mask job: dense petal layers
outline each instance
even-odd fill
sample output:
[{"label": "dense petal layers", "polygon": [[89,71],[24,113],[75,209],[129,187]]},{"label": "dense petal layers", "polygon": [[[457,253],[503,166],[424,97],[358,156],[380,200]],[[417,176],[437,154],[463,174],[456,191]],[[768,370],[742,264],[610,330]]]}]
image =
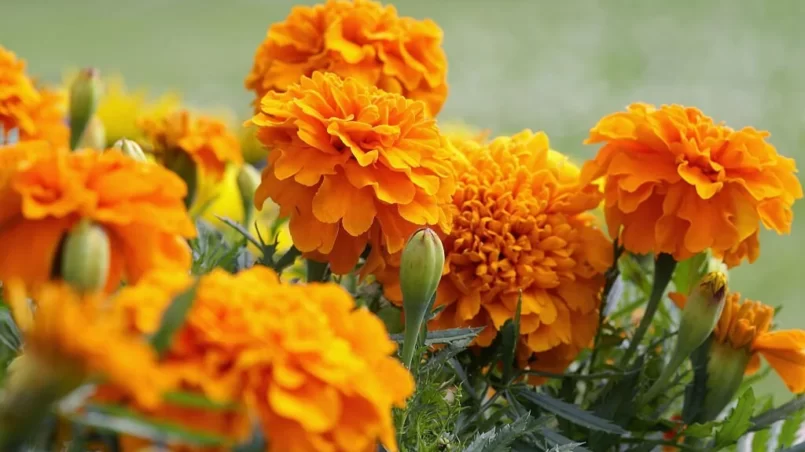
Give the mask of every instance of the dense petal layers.
[{"label": "dense petal layers", "polygon": [[6,141],[14,131],[18,134],[17,138],[22,141],[35,140],[45,140],[57,146],[66,146],[69,133],[65,121],[66,102],[64,96],[59,93],[43,89],[39,90],[25,73],[25,63],[17,58],[15,54],[0,46],[0,143]]},{"label": "dense petal layers", "polygon": [[431,19],[421,21],[406,17],[399,17],[394,6],[384,6],[372,0],[328,0],[322,5],[294,7],[285,21],[272,25],[256,53],[253,66],[246,80],[246,87],[257,94],[255,106],[259,106],[260,100],[268,91],[283,91],[300,80],[301,76],[310,76],[316,71],[334,72],[343,77],[351,76],[390,92],[399,93],[408,98],[424,101],[431,116],[437,114],[445,101],[448,91],[446,82],[447,62],[442,46],[443,32]]},{"label": "dense petal layers", "polygon": [[223,176],[228,163],[241,164],[243,160],[238,137],[230,131],[223,121],[207,116],[193,114],[186,110],[177,110],[170,113],[141,117],[138,123],[158,160],[165,164],[175,159],[177,153],[189,156],[203,174],[207,174],[219,181]]},{"label": "dense petal layers", "polygon": [[116,289],[122,279],[134,283],[149,270],[161,268],[189,269],[191,262],[190,250],[184,239],[195,235],[195,228],[185,209],[182,199],[186,192],[186,186],[177,176],[156,165],[136,161],[116,152],[101,152],[90,150],[72,153],[53,149],[42,141],[0,147],[0,160],[14,161],[0,172],[0,246],[4,251],[0,256],[0,280],[19,278],[32,285],[40,284],[52,278],[51,269],[59,265],[58,256],[59,246],[65,234],[82,218],[87,218],[102,226],[110,239],[111,262],[107,285],[108,290]]},{"label": "dense petal layers", "polygon": [[292,85],[283,93],[269,93],[262,100],[260,112],[250,121],[258,127],[258,138],[269,149],[268,162],[255,196],[255,204],[259,209],[268,197],[281,207],[281,215],[290,217],[290,229],[295,246],[310,258],[329,262],[335,273],[343,274],[352,271],[368,244],[372,247],[364,272],[382,267],[382,253],[395,253],[401,250],[410,234],[423,225],[438,225],[445,230],[450,230],[449,203],[455,188],[455,177],[450,150],[422,103],[366,85],[353,78],[344,80],[334,74],[316,72],[312,78],[303,77],[299,84]]},{"label": "dense petal layers", "polygon": [[[611,244],[596,226],[594,219],[587,211],[597,206],[602,196],[594,185],[578,183],[579,171],[564,156],[550,149],[547,135],[526,130],[511,137],[500,137],[481,145],[477,140],[454,141],[467,161],[457,163],[458,187],[453,197],[453,229],[443,237],[446,259],[444,275],[437,292],[436,306],[447,306],[433,322],[435,328],[486,326],[476,341],[478,345],[489,345],[506,320],[513,318],[520,292],[522,300],[520,363],[531,368],[556,371],[565,368],[581,349],[588,346],[595,333],[605,272],[612,260]],[[389,299],[400,301],[396,269],[391,267],[379,276]]]},{"label": "dense petal layers", "polygon": [[598,155],[584,166],[581,177],[585,182],[605,177],[605,212],[611,237],[618,237],[627,250],[637,253],[669,253],[679,262],[709,248],[732,267],[745,259],[753,262],[758,254],[758,234],[760,224],[779,233],[790,233],[793,202],[803,196],[793,160],[779,155],[774,147],[766,141],[769,134],[749,127],[736,131],[722,124],[717,124],[697,109],[674,105],[657,108],[644,104],[633,104],[624,112],[612,114],[602,119],[591,131],[587,143],[604,143]]},{"label": "dense petal layers", "polygon": [[[280,283],[276,273],[264,267],[254,267],[234,276],[218,269],[200,279],[192,307],[163,361],[163,365],[184,390],[200,392],[214,400],[238,402],[252,416],[259,420],[273,451],[374,451],[378,440],[389,450],[396,450],[391,415],[391,406],[401,406],[413,390],[413,379],[392,355],[395,349],[381,321],[365,309],[357,309],[350,295],[336,284],[287,285]],[[126,288],[117,300],[131,328],[143,333],[154,332],[171,297],[188,284],[188,277],[154,274],[133,288]],[[181,419],[166,408],[151,413],[193,424],[195,416],[185,414]],[[204,418],[203,428],[213,425],[220,431],[226,420]],[[248,424],[232,423],[228,426],[248,427]]]}]

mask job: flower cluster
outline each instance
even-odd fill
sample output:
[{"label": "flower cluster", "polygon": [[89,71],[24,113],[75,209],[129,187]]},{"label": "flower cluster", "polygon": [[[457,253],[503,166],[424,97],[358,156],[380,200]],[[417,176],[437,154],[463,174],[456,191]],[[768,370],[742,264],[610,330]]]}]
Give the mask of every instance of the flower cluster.
[{"label": "flower cluster", "polygon": [[424,101],[428,115],[437,115],[447,95],[446,73],[447,69],[446,55],[442,49],[442,30],[431,20],[420,21],[405,17],[399,17],[394,6],[384,6],[372,0],[327,0],[324,4],[308,7],[295,7],[285,21],[272,25],[256,53],[252,69],[246,79],[246,87],[256,93],[255,107],[259,107],[261,98],[270,91],[284,91],[298,82],[301,77],[310,76],[317,71],[333,72],[343,77],[354,77],[365,83],[376,86],[388,92],[401,94],[407,98]]}]

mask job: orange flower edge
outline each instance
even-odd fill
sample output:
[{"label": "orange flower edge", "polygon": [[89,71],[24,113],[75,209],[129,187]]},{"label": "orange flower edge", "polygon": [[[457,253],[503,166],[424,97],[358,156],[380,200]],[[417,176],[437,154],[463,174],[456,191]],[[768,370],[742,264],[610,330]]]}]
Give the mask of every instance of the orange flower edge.
[{"label": "orange flower edge", "polygon": [[595,159],[584,165],[581,179],[586,182],[605,177],[605,212],[611,236],[620,238],[626,249],[635,253],[669,253],[679,262],[709,248],[733,267],[745,259],[751,262],[758,256],[758,234],[760,224],[779,233],[790,233],[793,202],[803,196],[793,160],[779,155],[774,147],[766,141],[769,133],[748,127],[737,131],[714,121],[695,108],[669,105],[659,107],[638,103],[630,106],[627,110],[604,117],[591,131],[587,143],[604,143]]},{"label": "orange flower edge", "polygon": [[352,271],[368,244],[371,250],[362,274],[371,273],[384,265],[382,255],[400,252],[410,234],[424,225],[449,230],[450,197],[455,189],[455,173],[451,163],[452,149],[440,135],[434,121],[427,115],[423,104],[364,84],[352,77],[344,80],[334,74],[316,72],[311,78],[303,77],[299,84],[292,85],[283,93],[269,93],[262,99],[261,110],[251,121],[258,129],[258,138],[269,151],[268,164],[262,174],[262,181],[255,194],[255,204],[259,209],[268,197],[280,205],[281,215],[290,217],[289,225],[294,244],[308,258],[329,262],[334,273],[343,274]]}]

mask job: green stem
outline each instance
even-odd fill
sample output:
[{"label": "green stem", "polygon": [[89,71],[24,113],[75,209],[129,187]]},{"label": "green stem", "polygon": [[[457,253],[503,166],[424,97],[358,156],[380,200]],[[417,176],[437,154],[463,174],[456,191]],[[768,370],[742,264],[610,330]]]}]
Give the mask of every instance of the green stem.
[{"label": "green stem", "polygon": [[662,252],[657,258],[655,265],[654,279],[651,294],[643,317],[621,361],[621,368],[627,368],[630,361],[647,331],[659,306],[661,300],[666,288],[672,277],[676,262],[672,256]]},{"label": "green stem", "polygon": [[651,401],[659,395],[662,391],[666,389],[667,384],[670,379],[676,372],[687,356],[680,356],[678,345],[671,359],[664,368],[660,376],[643,396],[638,405],[642,405]]},{"label": "green stem", "polygon": [[407,369],[410,369],[417,346],[420,341],[420,333],[422,329],[424,318],[427,311],[428,304],[421,303],[414,309],[404,309],[405,323],[405,327],[403,347],[401,357],[403,363]]},{"label": "green stem", "polygon": [[324,282],[328,281],[329,277],[328,264],[307,259],[306,261],[307,277],[307,282]]}]

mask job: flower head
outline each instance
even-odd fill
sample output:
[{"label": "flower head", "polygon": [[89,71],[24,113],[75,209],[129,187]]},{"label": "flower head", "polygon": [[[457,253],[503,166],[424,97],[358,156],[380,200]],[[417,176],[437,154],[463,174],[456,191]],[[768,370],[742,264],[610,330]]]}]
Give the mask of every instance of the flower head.
[{"label": "flower head", "polygon": [[195,235],[195,228],[182,203],[186,187],[178,177],[159,166],[134,160],[116,152],[81,151],[72,153],[54,150],[44,143],[36,142],[0,148],[0,159],[7,155],[18,162],[13,168],[0,172],[0,246],[4,251],[0,256],[0,280],[19,278],[32,285],[40,284],[52,278],[52,269],[58,269],[60,245],[66,233],[82,218],[90,220],[104,229],[110,240],[111,259],[106,289],[114,290],[123,279],[133,284],[148,270],[162,268],[189,269],[191,261],[190,250],[184,239]]},{"label": "flower head", "polygon": [[153,153],[163,163],[173,160],[177,153],[188,156],[203,173],[210,175],[216,180],[220,180],[223,176],[228,163],[240,164],[243,160],[240,150],[240,143],[237,136],[232,133],[224,122],[211,117],[200,115],[195,115],[186,110],[177,110],[165,115],[144,117],[139,120],[138,124],[151,144]]},{"label": "flower head", "polygon": [[[597,205],[601,196],[595,186],[578,184],[578,172],[567,159],[550,149],[547,135],[526,130],[511,137],[499,137],[484,146],[473,139],[456,143],[466,161],[457,163],[458,188],[453,196],[453,229],[443,237],[446,256],[445,273],[437,291],[436,306],[447,306],[433,322],[433,328],[451,328],[469,326],[487,327],[476,340],[477,345],[488,346],[503,324],[514,316],[519,296],[522,291],[520,360],[522,364],[538,369],[564,368],[594,337],[605,272],[612,260],[611,245],[587,211]],[[399,284],[394,267],[378,275],[390,300],[399,300]]]},{"label": "flower head", "polygon": [[41,286],[30,293],[36,306],[35,312],[31,310],[25,285],[21,280],[7,280],[5,284],[15,320],[24,334],[24,366],[34,365],[40,372],[50,376],[61,384],[73,381],[72,387],[76,387],[86,379],[99,378],[108,384],[113,384],[126,394],[144,406],[154,406],[159,403],[164,392],[170,387],[170,382],[159,371],[155,352],[142,335],[132,333],[125,325],[122,318],[110,307],[113,303],[100,293],[80,295],[64,282],[51,282]]},{"label": "flower head", "polygon": [[255,196],[255,205],[259,207],[269,197],[281,207],[281,216],[290,216],[290,229],[295,246],[310,258],[329,262],[334,273],[347,273],[353,269],[368,244],[372,247],[364,271],[368,272],[382,266],[382,253],[396,253],[402,249],[408,237],[421,226],[436,225],[448,230],[450,222],[448,203],[455,188],[454,172],[449,160],[451,154],[432,119],[425,114],[424,104],[391,94],[351,78],[343,80],[334,74],[317,73],[311,78],[303,77],[299,84],[292,85],[283,93],[269,93],[263,98],[260,112],[251,121],[259,128],[258,137],[269,150],[268,163]]},{"label": "flower head", "polygon": [[21,141],[37,140],[42,139],[58,146],[66,146],[69,132],[65,123],[66,99],[61,93],[45,89],[39,90],[25,72],[25,62],[16,58],[15,54],[0,46],[0,143],[6,140],[13,130],[17,130]]},{"label": "flower head", "polygon": [[[288,285],[280,283],[276,273],[258,265],[235,276],[217,269],[201,278],[192,307],[163,361],[185,390],[198,391],[215,400],[229,400],[243,405],[262,425],[272,451],[299,450],[375,450],[378,439],[390,450],[395,450],[391,408],[402,404],[413,389],[413,379],[392,355],[395,348],[380,320],[365,309],[357,309],[350,295],[336,284]],[[187,275],[176,278],[162,274],[154,274],[133,288],[125,288],[117,303],[133,329],[145,333],[155,331],[171,296],[188,284]],[[185,416],[185,422],[194,422],[195,416]]]},{"label": "flower head", "polygon": [[626,249],[636,253],[667,253],[681,261],[709,248],[732,267],[746,258],[752,263],[758,255],[759,223],[780,233],[789,233],[792,220],[792,203],[803,196],[793,160],[779,155],[774,147],[765,140],[769,134],[749,127],[736,131],[722,124],[717,124],[697,109],[674,105],[657,108],[644,104],[632,104],[627,111],[606,116],[592,129],[587,143],[604,143],[596,158],[585,165],[582,178],[586,182],[605,176],[605,211],[611,237],[619,237]]},{"label": "flower head", "polygon": [[442,48],[443,31],[431,20],[421,21],[406,17],[399,17],[395,8],[370,0],[327,0],[324,4],[294,7],[285,21],[272,25],[256,53],[252,69],[246,80],[246,87],[257,94],[255,106],[259,107],[260,99],[268,92],[285,90],[305,76],[310,76],[317,71],[333,72],[343,77],[351,76],[390,92],[401,94],[408,98],[425,102],[429,115],[438,114],[447,95],[446,73],[447,69],[446,56]]},{"label": "flower head", "polygon": [[105,92],[99,103],[96,115],[102,122],[105,129],[107,146],[112,146],[118,139],[127,138],[138,142],[143,141],[145,137],[142,130],[138,127],[137,122],[141,117],[162,117],[175,110],[179,107],[180,101],[176,95],[166,94],[152,101],[148,99],[148,93],[142,89],[132,92],[127,89],[122,77],[110,77],[105,80]]}]

